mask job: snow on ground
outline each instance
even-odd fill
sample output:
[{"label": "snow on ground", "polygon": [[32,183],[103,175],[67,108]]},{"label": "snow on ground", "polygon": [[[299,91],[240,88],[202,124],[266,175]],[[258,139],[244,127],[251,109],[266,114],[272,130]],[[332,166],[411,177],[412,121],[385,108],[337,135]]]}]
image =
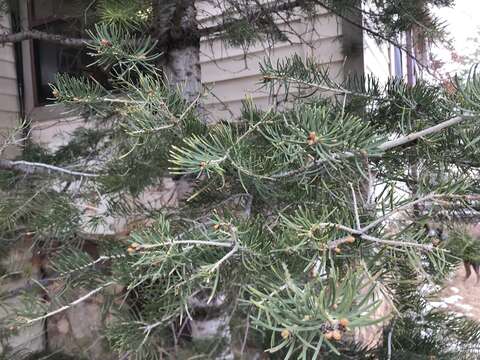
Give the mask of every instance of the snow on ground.
[{"label": "snow on ground", "polygon": [[434,307],[448,309],[452,311],[480,321],[480,284],[476,284],[476,278],[474,274],[466,281],[464,281],[465,273],[462,265],[456,271],[450,280],[445,284],[445,288],[440,292],[439,297],[436,301],[431,302],[431,306]]}]

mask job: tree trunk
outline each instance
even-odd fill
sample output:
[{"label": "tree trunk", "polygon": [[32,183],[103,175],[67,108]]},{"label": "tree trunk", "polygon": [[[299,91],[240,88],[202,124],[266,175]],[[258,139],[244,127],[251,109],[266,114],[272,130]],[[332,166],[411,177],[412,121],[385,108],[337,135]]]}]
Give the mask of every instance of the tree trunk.
[{"label": "tree trunk", "polygon": [[169,52],[167,62],[165,68],[165,74],[171,86],[180,89],[183,96],[188,102],[192,102],[198,99],[202,89],[200,68],[199,61],[199,46],[189,46],[181,49],[174,49]]},{"label": "tree trunk", "polygon": [[154,32],[158,40],[162,51],[165,54],[162,65],[166,76],[171,86],[180,88],[185,99],[190,102],[195,100],[199,97],[202,88],[201,81],[200,61],[199,57],[200,51],[200,34],[198,29],[196,20],[197,12],[194,0],[156,0],[154,7],[155,15],[155,28]]},{"label": "tree trunk", "polygon": [[234,356],[231,344],[232,339],[231,336],[229,308],[226,303],[226,298],[222,295],[218,295],[209,303],[206,297],[197,296],[190,300],[189,304],[193,308],[196,314],[190,322],[191,336],[194,342],[198,348],[212,359],[219,360],[233,360]]},{"label": "tree trunk", "polygon": [[[161,64],[170,86],[180,89],[183,96],[188,102],[197,101],[202,91],[200,61],[200,33],[197,27],[197,12],[194,0],[156,0],[154,4],[155,24],[154,32],[164,56]],[[213,350],[214,354],[210,354],[212,360],[234,360],[231,344],[230,317],[224,303],[224,296],[220,295],[209,304],[207,298],[199,297],[190,300],[190,306],[194,315],[190,322],[192,340],[197,344],[207,345],[209,351]],[[197,108],[201,111],[201,105],[197,102]],[[204,309],[209,309],[207,317]]]}]

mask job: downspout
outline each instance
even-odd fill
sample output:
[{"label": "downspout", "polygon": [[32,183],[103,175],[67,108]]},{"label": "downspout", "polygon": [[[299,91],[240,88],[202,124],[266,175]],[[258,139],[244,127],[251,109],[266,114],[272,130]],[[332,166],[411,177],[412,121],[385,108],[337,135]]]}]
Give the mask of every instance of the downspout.
[{"label": "downspout", "polygon": [[415,50],[413,46],[412,35],[412,31],[410,28],[406,33],[406,48],[410,54],[411,55],[407,54],[407,84],[411,86],[413,86],[415,83],[414,66],[414,62]]}]

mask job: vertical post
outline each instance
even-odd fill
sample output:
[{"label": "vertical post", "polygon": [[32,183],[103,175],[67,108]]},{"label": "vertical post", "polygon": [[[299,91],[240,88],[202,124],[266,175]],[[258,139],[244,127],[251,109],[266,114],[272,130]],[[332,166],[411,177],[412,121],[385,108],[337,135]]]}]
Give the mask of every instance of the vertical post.
[{"label": "vertical post", "polygon": [[411,86],[415,84],[415,77],[414,70],[415,72],[414,59],[415,53],[412,40],[412,29],[411,29],[406,32],[406,47],[408,52],[406,61],[407,67],[407,84]]}]

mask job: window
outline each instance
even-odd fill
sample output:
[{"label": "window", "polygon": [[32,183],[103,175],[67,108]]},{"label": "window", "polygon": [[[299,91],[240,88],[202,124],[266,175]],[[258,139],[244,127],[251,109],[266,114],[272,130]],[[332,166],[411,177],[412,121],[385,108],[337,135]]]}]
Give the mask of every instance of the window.
[{"label": "window", "polygon": [[[35,40],[31,43],[31,48],[34,94],[34,102],[36,106],[43,105],[49,102],[52,97],[51,89],[49,85],[58,73],[66,73],[75,75],[86,74],[104,83],[106,78],[100,69],[87,66],[93,61],[85,49],[74,48],[43,41]],[[85,30],[93,14],[92,0],[28,0],[28,17],[30,28],[49,33],[62,34],[68,37],[78,38],[85,37]]]}]

